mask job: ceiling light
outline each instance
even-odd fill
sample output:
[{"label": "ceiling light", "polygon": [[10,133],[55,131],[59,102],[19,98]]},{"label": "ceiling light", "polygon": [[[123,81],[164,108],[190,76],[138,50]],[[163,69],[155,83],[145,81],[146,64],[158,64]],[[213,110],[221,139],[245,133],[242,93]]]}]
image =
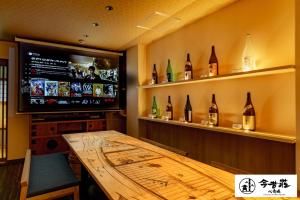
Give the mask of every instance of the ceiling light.
[{"label": "ceiling light", "polygon": [[139,25],[138,25],[135,27],[147,30],[153,30],[151,28]]},{"label": "ceiling light", "polygon": [[111,11],[113,10],[113,7],[109,5],[108,4],[105,8],[106,10]]},{"label": "ceiling light", "polygon": [[98,27],[100,25],[96,22],[92,23],[93,27]]}]

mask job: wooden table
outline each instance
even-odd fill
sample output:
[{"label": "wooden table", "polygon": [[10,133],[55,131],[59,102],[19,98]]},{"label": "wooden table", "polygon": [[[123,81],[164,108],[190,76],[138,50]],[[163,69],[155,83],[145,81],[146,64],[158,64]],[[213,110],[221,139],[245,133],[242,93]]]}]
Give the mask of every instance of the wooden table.
[{"label": "wooden table", "polygon": [[191,199],[234,199],[234,175],[224,171],[166,150],[134,138],[115,131],[103,131],[99,132],[94,132],[62,135],[66,140],[79,159],[97,183],[110,199],[126,200],[127,199],[144,200],[151,199],[180,199],[184,200]]}]

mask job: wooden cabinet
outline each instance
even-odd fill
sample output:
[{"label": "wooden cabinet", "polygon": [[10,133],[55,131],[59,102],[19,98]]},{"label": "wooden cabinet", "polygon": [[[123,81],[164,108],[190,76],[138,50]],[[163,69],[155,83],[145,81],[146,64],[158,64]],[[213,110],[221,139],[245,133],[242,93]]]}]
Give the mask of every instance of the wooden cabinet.
[{"label": "wooden cabinet", "polygon": [[51,121],[45,120],[47,119],[38,121],[33,119],[32,118],[31,122],[30,147],[33,155],[37,155],[44,154],[60,152],[68,152],[69,148],[65,141],[64,141],[61,134],[75,133],[97,131],[101,131],[106,130],[106,119],[97,118],[99,119],[88,119],[56,120],[51,119]]}]

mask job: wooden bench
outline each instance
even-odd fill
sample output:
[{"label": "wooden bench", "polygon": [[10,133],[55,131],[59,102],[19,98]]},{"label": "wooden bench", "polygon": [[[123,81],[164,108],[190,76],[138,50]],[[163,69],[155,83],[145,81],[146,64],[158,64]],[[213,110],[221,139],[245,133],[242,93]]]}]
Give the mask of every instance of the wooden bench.
[{"label": "wooden bench", "polygon": [[38,156],[31,156],[31,151],[27,150],[21,178],[21,185],[20,200],[45,200],[58,198],[66,196],[73,194],[74,200],[79,200],[79,181],[75,178],[73,173],[65,157],[62,153],[51,154]]}]

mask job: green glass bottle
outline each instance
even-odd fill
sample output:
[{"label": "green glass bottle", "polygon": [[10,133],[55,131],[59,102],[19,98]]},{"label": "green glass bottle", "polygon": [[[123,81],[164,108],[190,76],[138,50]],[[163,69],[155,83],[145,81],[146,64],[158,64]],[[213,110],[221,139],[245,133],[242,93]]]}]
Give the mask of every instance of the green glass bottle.
[{"label": "green glass bottle", "polygon": [[170,59],[168,59],[167,72],[167,81],[169,82],[173,82],[174,81],[173,76],[172,67],[170,61]]},{"label": "green glass bottle", "polygon": [[156,101],[156,97],[154,96],[153,95],[152,109],[151,113],[154,118],[155,116],[155,119],[158,115],[158,109]]}]

